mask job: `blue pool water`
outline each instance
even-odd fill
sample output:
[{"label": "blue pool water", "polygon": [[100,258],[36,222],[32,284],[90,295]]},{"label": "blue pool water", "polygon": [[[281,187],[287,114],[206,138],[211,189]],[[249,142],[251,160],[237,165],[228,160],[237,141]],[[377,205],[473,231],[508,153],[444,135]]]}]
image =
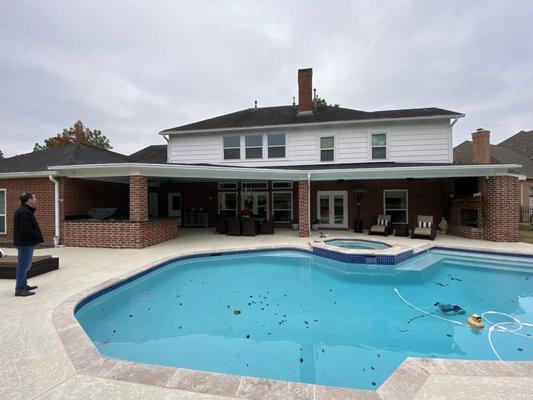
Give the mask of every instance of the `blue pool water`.
[{"label": "blue pool water", "polygon": [[[533,323],[533,260],[440,251],[432,251],[394,266],[348,264],[296,251],[261,252],[199,257],[174,262],[90,301],[77,311],[76,316],[99,350],[106,356],[139,362],[243,375],[365,389],[377,389],[407,356],[493,360],[497,357],[488,343],[489,324],[479,332],[464,324],[469,315],[492,310],[508,314],[524,322]],[[503,360],[533,360],[533,328],[524,325],[517,335],[496,328],[490,336],[495,349]],[[458,305],[467,312],[463,315],[446,315],[433,305],[438,301]],[[509,321],[507,316],[488,314],[493,322]],[[430,315],[409,306],[400,296],[407,301]],[[454,320],[458,324],[434,316]]]},{"label": "blue pool water", "polygon": [[325,242],[326,244],[343,248],[350,249],[376,250],[389,248],[390,246],[385,243],[373,241],[352,239],[333,239]]}]

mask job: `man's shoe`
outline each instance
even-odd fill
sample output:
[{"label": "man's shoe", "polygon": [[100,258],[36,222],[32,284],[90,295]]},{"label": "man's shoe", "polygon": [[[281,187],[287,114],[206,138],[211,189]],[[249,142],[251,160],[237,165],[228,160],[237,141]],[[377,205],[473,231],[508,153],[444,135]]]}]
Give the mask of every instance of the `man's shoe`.
[{"label": "man's shoe", "polygon": [[34,290],[38,288],[38,286],[31,286],[27,285],[26,288],[27,292],[28,291]]},{"label": "man's shoe", "polygon": [[24,289],[25,290],[17,291],[15,292],[15,296],[18,297],[25,297],[35,295],[35,293]]}]

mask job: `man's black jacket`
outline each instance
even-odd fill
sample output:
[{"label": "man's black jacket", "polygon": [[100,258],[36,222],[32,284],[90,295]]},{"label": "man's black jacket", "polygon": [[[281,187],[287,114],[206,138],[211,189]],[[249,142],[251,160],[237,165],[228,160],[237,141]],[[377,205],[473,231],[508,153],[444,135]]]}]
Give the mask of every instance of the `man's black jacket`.
[{"label": "man's black jacket", "polygon": [[38,244],[44,242],[42,233],[34,215],[35,209],[26,204],[22,204],[15,212],[14,217],[14,246],[29,246]]}]

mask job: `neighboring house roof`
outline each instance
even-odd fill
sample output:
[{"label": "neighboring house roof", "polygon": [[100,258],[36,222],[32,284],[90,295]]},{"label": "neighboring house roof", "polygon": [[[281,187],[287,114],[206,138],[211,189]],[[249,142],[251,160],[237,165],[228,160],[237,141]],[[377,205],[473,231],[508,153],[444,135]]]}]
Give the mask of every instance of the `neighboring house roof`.
[{"label": "neighboring house roof", "polygon": [[46,171],[49,166],[62,165],[93,164],[126,163],[131,161],[128,157],[124,155],[92,146],[80,143],[73,143],[62,146],[20,155],[0,160],[0,173]]},{"label": "neighboring house roof", "polygon": [[463,117],[463,114],[439,108],[424,108],[378,111],[370,112],[331,106],[318,107],[312,113],[298,113],[298,106],[288,106],[251,108],[220,116],[164,130],[160,134],[200,130],[213,130],[233,128],[240,128],[311,123],[335,122],[380,119],[414,118],[421,117]]},{"label": "neighboring house roof", "polygon": [[[499,144],[500,145],[490,145],[491,157],[491,164],[519,164],[523,167],[515,170],[517,173],[525,175],[528,177],[533,177],[533,159],[529,158],[523,154]],[[455,163],[464,164],[472,164],[472,148],[473,144],[472,141],[465,141],[453,149],[454,161]]]},{"label": "neighboring house roof", "polygon": [[128,157],[131,161],[135,162],[144,163],[153,163],[157,164],[162,163],[167,163],[167,145],[151,145],[136,152],[132,154]]},{"label": "neighboring house roof", "polygon": [[533,131],[521,131],[516,134],[505,140],[500,143],[499,142],[499,146],[503,146],[514,150],[525,156],[530,159],[533,159]]}]

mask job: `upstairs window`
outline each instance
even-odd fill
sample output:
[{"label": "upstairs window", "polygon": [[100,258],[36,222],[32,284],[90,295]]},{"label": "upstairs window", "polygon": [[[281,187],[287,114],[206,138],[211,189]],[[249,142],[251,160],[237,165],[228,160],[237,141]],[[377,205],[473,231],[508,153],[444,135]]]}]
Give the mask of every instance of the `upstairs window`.
[{"label": "upstairs window", "polygon": [[263,158],[263,140],[262,135],[246,135],[245,138],[245,155],[246,159],[259,159]]},{"label": "upstairs window", "polygon": [[286,154],[286,148],[285,150],[286,143],[286,139],[285,134],[269,134],[267,142],[268,146],[268,158],[285,158]]},{"label": "upstairs window", "polygon": [[320,138],[320,161],[323,162],[330,162],[334,161],[334,157],[335,137],[333,136],[323,136],[321,137]]},{"label": "upstairs window", "polygon": [[7,201],[6,196],[6,190],[4,189],[0,189],[0,234],[5,234],[7,233],[6,220],[6,205]]},{"label": "upstairs window", "polygon": [[224,154],[224,160],[231,160],[240,159],[240,136],[228,136],[223,138]]},{"label": "upstairs window", "polygon": [[371,135],[371,156],[372,160],[382,160],[387,159],[387,133],[375,133]]}]

